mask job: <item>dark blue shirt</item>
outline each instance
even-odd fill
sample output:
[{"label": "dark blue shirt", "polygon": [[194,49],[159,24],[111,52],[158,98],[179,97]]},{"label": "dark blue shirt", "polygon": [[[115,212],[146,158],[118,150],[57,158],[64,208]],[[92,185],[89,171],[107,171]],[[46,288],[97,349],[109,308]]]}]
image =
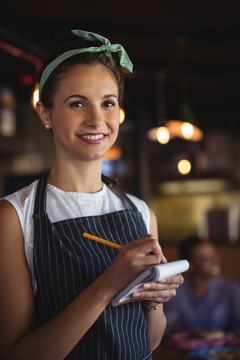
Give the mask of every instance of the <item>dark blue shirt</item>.
[{"label": "dark blue shirt", "polygon": [[233,331],[240,330],[240,283],[232,280],[218,277],[211,280],[211,282],[207,292],[204,296],[197,296],[190,278],[186,278],[183,284],[179,288],[175,297],[168,301],[165,305],[165,311],[167,318],[167,325],[170,330],[179,331],[188,331],[200,329],[205,330],[216,329],[224,331]]}]

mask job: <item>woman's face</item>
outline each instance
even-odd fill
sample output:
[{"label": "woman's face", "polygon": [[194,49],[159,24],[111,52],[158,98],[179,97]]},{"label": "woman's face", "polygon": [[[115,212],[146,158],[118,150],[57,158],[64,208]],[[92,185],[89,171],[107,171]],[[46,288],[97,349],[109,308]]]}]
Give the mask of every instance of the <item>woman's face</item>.
[{"label": "woman's face", "polygon": [[220,261],[219,257],[215,248],[211,243],[207,242],[198,245],[194,248],[192,252],[192,256],[191,267],[192,267],[195,274],[201,275],[202,277],[209,278],[219,275],[221,271],[220,262]]},{"label": "woman's face", "polygon": [[48,123],[53,131],[57,157],[61,159],[89,161],[101,159],[114,143],[117,137],[119,128],[119,114],[118,89],[117,83],[113,74],[103,64],[92,65],[83,64],[75,66],[60,79],[58,90],[54,99],[54,104],[53,108],[49,110],[45,109],[45,115],[47,115]]}]

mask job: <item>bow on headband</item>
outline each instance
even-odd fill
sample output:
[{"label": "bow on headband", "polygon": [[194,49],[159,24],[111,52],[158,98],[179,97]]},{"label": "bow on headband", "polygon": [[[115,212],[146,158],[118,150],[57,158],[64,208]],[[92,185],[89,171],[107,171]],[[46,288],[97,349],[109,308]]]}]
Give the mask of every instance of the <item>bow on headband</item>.
[{"label": "bow on headband", "polygon": [[90,41],[100,41],[103,45],[96,47],[83,48],[70,50],[64,53],[57,57],[57,58],[47,65],[42,74],[40,81],[39,87],[39,91],[40,95],[44,85],[50,75],[58,65],[68,58],[77,54],[88,52],[94,53],[95,52],[105,52],[108,57],[112,60],[112,53],[117,53],[120,61],[120,65],[127,70],[132,73],[133,65],[122,45],[118,44],[111,44],[108,39],[100,35],[94,33],[81,30],[72,30],[73,34],[85,40]]}]

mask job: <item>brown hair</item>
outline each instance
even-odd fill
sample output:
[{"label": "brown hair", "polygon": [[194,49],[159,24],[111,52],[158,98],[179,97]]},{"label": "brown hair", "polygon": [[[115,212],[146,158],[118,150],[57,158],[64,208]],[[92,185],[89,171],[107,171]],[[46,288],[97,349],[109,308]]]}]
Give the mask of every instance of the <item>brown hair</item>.
[{"label": "brown hair", "polygon": [[[101,64],[107,67],[113,74],[116,80],[118,86],[119,98],[119,102],[120,106],[122,105],[124,88],[124,82],[122,70],[121,66],[118,64],[118,60],[114,53],[113,55],[113,60],[108,57],[105,52],[97,52],[95,53],[88,52],[75,55],[67,59],[60,64],[51,74],[44,85],[42,90],[40,99],[45,107],[49,109],[53,107],[54,101],[54,97],[58,89],[59,82],[65,73],[66,74],[73,66],[80,64],[87,64],[92,65]],[[60,55],[66,51],[78,48],[89,47],[89,41],[86,46],[86,41],[76,41],[71,41],[62,45],[49,57],[43,66],[42,72],[46,66],[52,61]],[[99,44],[95,42],[91,42],[91,46],[99,46]]]}]

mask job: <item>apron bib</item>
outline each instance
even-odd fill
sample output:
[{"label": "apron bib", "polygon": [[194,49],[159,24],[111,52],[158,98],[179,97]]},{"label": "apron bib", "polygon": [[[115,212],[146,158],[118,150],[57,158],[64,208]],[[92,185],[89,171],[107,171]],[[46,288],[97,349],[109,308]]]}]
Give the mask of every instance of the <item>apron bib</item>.
[{"label": "apron bib", "polygon": [[[34,271],[37,284],[37,292],[35,297],[36,317],[37,326],[44,324],[53,318],[61,311],[86,287],[100,275],[111,263],[118,253],[117,249],[93,241],[82,237],[83,231],[122,245],[147,234],[147,230],[141,215],[130,199],[107,178],[103,175],[103,180],[122,200],[126,209],[98,216],[91,216],[68,219],[59,222],[51,223],[46,212],[47,181],[49,172],[39,179],[35,201],[34,218],[34,244],[33,255]],[[109,304],[93,325],[65,359],[74,360],[84,359],[89,360],[142,360],[151,359],[151,353],[148,330],[141,302],[135,302],[113,307]]]}]

